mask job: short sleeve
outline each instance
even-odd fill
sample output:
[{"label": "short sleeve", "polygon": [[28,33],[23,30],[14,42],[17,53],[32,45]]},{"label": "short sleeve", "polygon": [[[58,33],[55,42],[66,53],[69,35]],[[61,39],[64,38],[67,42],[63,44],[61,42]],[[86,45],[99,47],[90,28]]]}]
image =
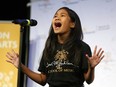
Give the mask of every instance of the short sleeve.
[{"label": "short sleeve", "polygon": [[46,66],[43,56],[40,61],[40,65],[38,69],[38,71],[39,71],[46,74],[47,73]]},{"label": "short sleeve", "polygon": [[86,53],[87,54],[90,56],[92,56],[91,49],[89,45],[87,44],[83,44],[82,53],[82,59],[81,64],[82,62],[81,66],[82,64],[82,70],[83,72],[87,72],[88,68],[88,61],[86,57]]}]

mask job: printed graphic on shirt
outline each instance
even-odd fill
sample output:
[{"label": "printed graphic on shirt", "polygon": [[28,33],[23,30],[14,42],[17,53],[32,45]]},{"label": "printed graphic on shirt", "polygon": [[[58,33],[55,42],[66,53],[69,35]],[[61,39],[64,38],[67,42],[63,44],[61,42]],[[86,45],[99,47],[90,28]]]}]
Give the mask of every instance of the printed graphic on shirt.
[{"label": "printed graphic on shirt", "polygon": [[52,62],[51,63],[47,63],[48,73],[61,72],[74,72],[74,67],[76,67],[72,64],[74,63],[70,63],[67,57],[68,57],[69,53],[69,52],[63,49],[64,50],[57,50],[57,52],[54,58],[56,59]]},{"label": "printed graphic on shirt", "polygon": [[62,62],[66,62],[67,58],[68,52],[63,49],[64,50],[58,51],[60,50],[57,50],[57,54],[55,56],[55,62],[56,60],[58,64],[57,64],[56,68],[58,69],[62,69],[61,64]]}]

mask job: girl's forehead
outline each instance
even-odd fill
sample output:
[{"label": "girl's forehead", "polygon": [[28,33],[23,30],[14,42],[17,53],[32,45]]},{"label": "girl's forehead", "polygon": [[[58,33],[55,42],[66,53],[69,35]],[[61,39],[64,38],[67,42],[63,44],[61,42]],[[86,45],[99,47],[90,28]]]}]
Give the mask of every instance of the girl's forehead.
[{"label": "girl's forehead", "polygon": [[69,13],[65,10],[65,9],[61,9],[57,11],[56,14],[64,14],[62,13],[67,14]]}]

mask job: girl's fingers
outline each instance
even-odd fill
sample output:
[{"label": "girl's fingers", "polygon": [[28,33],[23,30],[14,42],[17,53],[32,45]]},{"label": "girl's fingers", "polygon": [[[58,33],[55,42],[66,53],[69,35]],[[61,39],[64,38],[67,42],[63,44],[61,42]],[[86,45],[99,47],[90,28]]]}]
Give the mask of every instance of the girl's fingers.
[{"label": "girl's fingers", "polygon": [[101,51],[99,55],[100,58],[103,54],[104,52],[105,51]]},{"label": "girl's fingers", "polygon": [[6,55],[6,57],[10,59],[11,61],[13,58],[13,56],[8,52]]},{"label": "girl's fingers", "polygon": [[95,46],[93,55],[95,55],[97,50],[97,46]]},{"label": "girl's fingers", "polygon": [[16,52],[12,49],[12,53],[14,57],[18,57],[17,56]]},{"label": "girl's fingers", "polygon": [[101,47],[98,51],[97,53],[97,47],[96,45],[94,51],[93,55],[97,55],[100,59],[103,54],[104,52]]},{"label": "girl's fingers", "polygon": [[7,62],[12,63],[12,61],[8,60],[6,60]]},{"label": "girl's fingers", "polygon": [[104,51],[102,51],[99,57],[100,61],[104,58],[104,54],[103,56]]},{"label": "girl's fingers", "polygon": [[6,57],[10,60],[5,60],[8,62],[13,64],[15,59],[17,56],[17,55],[13,49],[12,52],[13,53],[7,52]]},{"label": "girl's fingers", "polygon": [[104,54],[101,58],[101,61],[104,57]]},{"label": "girl's fingers", "polygon": [[16,53],[15,52],[12,48],[12,53],[8,52],[7,52],[6,56],[10,59],[13,59],[19,55]]},{"label": "girl's fingers", "polygon": [[97,56],[101,56],[100,55],[102,48],[100,48],[97,53]]}]

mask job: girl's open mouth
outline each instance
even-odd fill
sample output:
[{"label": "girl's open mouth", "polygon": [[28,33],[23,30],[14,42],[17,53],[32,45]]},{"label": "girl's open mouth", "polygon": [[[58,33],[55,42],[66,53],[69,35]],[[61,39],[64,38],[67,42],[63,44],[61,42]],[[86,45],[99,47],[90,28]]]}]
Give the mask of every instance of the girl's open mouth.
[{"label": "girl's open mouth", "polygon": [[61,27],[62,24],[60,22],[56,22],[58,23],[55,23],[55,27],[57,28]]}]

